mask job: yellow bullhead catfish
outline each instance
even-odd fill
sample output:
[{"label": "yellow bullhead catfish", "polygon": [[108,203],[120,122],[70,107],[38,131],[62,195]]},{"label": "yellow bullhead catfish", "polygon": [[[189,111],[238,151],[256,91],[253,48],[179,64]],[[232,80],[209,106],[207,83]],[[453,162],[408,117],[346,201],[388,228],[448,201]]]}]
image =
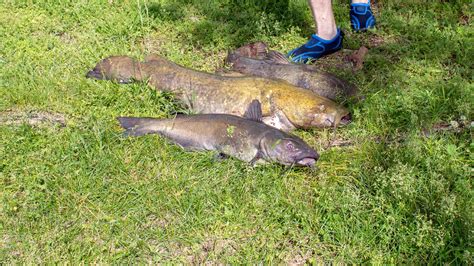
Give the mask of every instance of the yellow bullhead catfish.
[{"label": "yellow bullhead catfish", "polygon": [[139,136],[147,134],[158,134],[163,136],[187,150],[211,150],[220,152],[222,155],[231,156],[252,164],[270,162],[275,162],[285,165],[308,166],[314,166],[319,157],[318,153],[301,139],[265,124],[261,122],[262,115],[260,103],[254,99],[243,117],[225,114],[212,114],[180,115],[172,119],[165,119],[122,117],[117,118],[125,130],[125,135],[132,136]]},{"label": "yellow bullhead catfish", "polygon": [[330,73],[325,72],[312,65],[291,63],[283,54],[276,51],[268,51],[265,43],[261,42],[257,42],[245,45],[228,54],[226,63],[230,65],[232,70],[242,74],[284,80],[295,86],[310,90],[320,96],[333,100],[353,98],[358,94],[357,88],[353,85],[342,79]]},{"label": "yellow bullhead catfish", "polygon": [[229,114],[242,116],[252,100],[256,99],[261,102],[263,114],[263,122],[286,131],[296,128],[325,127],[332,127],[350,122],[350,116],[347,109],[326,98],[317,95],[310,91],[292,85],[284,81],[251,76],[233,77],[227,77],[193,70],[180,66],[161,57],[152,54],[143,63],[126,56],[114,56],[104,59],[97,64],[94,69],[88,72],[87,77],[91,78],[113,80],[123,83],[128,83],[134,81],[146,81],[157,89],[172,92],[194,112],[202,114]]}]

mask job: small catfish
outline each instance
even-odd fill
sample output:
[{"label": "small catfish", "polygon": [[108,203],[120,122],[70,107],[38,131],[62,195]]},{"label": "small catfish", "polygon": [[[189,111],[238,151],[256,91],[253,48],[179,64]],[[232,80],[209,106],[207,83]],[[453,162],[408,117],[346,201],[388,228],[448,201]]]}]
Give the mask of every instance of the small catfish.
[{"label": "small catfish", "polygon": [[260,102],[253,99],[243,117],[225,114],[180,115],[173,119],[136,118],[132,117],[119,117],[118,119],[122,127],[126,130],[124,135],[133,136],[139,136],[147,134],[158,134],[166,137],[186,150],[211,150],[218,151],[221,155],[234,157],[253,165],[268,162],[277,162],[284,165],[306,166],[313,167],[319,157],[318,153],[301,139],[297,137],[262,123],[262,112]]},{"label": "small catfish", "polygon": [[227,77],[198,71],[180,66],[159,56],[151,55],[143,63],[126,56],[115,56],[107,58],[98,63],[94,69],[88,72],[87,77],[92,78],[113,80],[122,83],[137,81],[146,81],[157,89],[171,92],[194,112],[200,114],[230,114],[240,116],[244,114],[247,107],[253,99],[259,100],[262,106],[263,122],[283,130],[289,131],[295,128],[328,127],[333,127],[351,122],[348,110],[333,101],[317,95],[310,91],[292,85],[285,81],[251,76],[233,77]]},{"label": "small catfish", "polygon": [[358,91],[355,86],[336,76],[318,69],[315,65],[299,64],[295,64],[291,62],[282,54],[274,50],[267,51],[267,45],[261,42],[257,42],[242,46],[229,54],[225,62],[230,64],[232,70],[242,74],[275,79],[282,79],[295,86],[310,90],[320,96],[333,100],[352,98],[357,96]]}]

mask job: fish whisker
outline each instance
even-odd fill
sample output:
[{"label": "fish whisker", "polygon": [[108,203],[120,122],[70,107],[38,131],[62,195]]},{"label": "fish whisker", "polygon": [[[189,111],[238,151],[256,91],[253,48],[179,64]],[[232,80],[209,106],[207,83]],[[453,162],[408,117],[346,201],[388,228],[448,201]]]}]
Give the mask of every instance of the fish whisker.
[{"label": "fish whisker", "polygon": [[332,144],[336,138],[337,132],[337,127],[335,124],[332,129],[333,129],[332,132],[332,137],[329,137],[328,135],[328,143],[326,147],[325,148],[325,149],[329,149],[332,145]]},{"label": "fish whisker", "polygon": [[292,164],[286,167],[280,175],[280,177],[283,177],[289,170],[293,168],[296,163],[297,162],[292,162]]}]

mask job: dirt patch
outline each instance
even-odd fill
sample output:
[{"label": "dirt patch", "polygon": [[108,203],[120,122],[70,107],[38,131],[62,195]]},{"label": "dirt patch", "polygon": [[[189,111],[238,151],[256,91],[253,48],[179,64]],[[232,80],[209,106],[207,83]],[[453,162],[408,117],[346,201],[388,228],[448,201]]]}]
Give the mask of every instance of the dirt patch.
[{"label": "dirt patch", "polygon": [[281,245],[285,247],[281,252],[281,259],[284,265],[312,265],[316,264],[317,265],[324,264],[324,260],[317,254],[323,251],[327,249],[327,248],[320,244],[311,243],[308,237],[295,240],[288,240],[281,243]]},{"label": "dirt patch", "polygon": [[192,257],[191,264],[222,264],[222,262],[217,261],[213,261],[210,257],[211,253],[215,257],[220,257],[224,258],[231,255],[235,253],[236,249],[235,245],[236,245],[234,241],[227,239],[213,239],[204,241],[200,244],[200,248],[195,253]]},{"label": "dirt patch", "polygon": [[[391,138],[377,136],[366,138],[345,138],[341,136],[337,134],[331,134],[325,138],[322,138],[322,143],[324,143],[325,148],[324,150],[335,148],[348,148],[356,146],[360,143],[369,140],[374,143],[399,144],[404,142],[407,138],[406,134],[400,134],[389,137]],[[444,121],[433,124],[431,127],[422,129],[420,135],[425,137],[429,137],[434,134],[445,133],[453,133],[460,134],[474,129],[474,121],[469,120],[465,117],[461,117],[461,118],[447,122]]]},{"label": "dirt patch", "polygon": [[212,252],[216,254],[224,254],[229,255],[235,252],[236,250],[236,246],[235,248],[236,243],[232,240],[226,239],[211,239],[213,240],[208,240],[203,242],[201,245],[201,251],[204,252],[208,252],[206,253]]},{"label": "dirt patch", "polygon": [[426,128],[422,130],[422,134],[427,137],[434,133],[447,132],[461,133],[468,130],[473,130],[474,128],[474,121],[470,121],[465,117],[463,116],[456,120],[453,120],[449,122],[444,122],[444,121],[436,123],[430,128]]},{"label": "dirt patch", "polygon": [[45,111],[31,111],[9,110],[4,111],[0,112],[0,125],[15,126],[26,124],[36,127],[66,127],[66,119],[64,114],[56,113]]},{"label": "dirt patch", "polygon": [[16,258],[20,258],[23,257],[23,253],[19,250],[16,248],[11,248],[15,246],[15,243],[19,242],[18,241],[16,238],[14,238],[7,234],[6,234],[1,238],[0,239],[0,249],[4,250],[8,250],[8,255],[9,253],[10,257]]},{"label": "dirt patch", "polygon": [[312,65],[316,66],[318,69],[327,70],[334,68],[345,70],[349,70],[352,69],[353,65],[352,63],[344,59],[348,56],[354,52],[354,50],[344,49],[340,51],[329,55],[324,56],[324,57],[313,62]]},{"label": "dirt patch", "polygon": [[386,42],[384,38],[380,36],[376,35],[370,35],[368,38],[367,44],[369,48],[371,48],[378,47],[382,45]]},{"label": "dirt patch", "polygon": [[66,32],[58,32],[54,33],[61,41],[62,42],[66,44],[72,44],[76,43],[76,39],[73,36]]},{"label": "dirt patch", "polygon": [[152,214],[147,217],[147,221],[144,227],[146,228],[155,229],[155,228],[166,229],[169,225],[173,223],[174,220],[172,215],[171,214],[167,214],[163,216],[165,217],[157,217],[156,215]]},{"label": "dirt patch", "polygon": [[[291,253],[293,254],[288,255],[285,259],[285,264],[293,266],[300,265],[314,264],[317,260],[314,257],[314,255],[312,251],[306,251],[305,253],[301,253],[301,251],[295,251]],[[320,264],[324,261],[319,261]]]},{"label": "dirt patch", "polygon": [[235,253],[237,249],[237,245],[234,240],[218,238],[220,239],[207,239],[199,243],[189,245],[173,241],[169,242],[159,242],[154,240],[149,243],[152,251],[161,255],[163,259],[167,260],[169,259],[174,260],[178,259],[188,264],[221,264],[223,262],[212,260],[218,258],[224,258]]}]

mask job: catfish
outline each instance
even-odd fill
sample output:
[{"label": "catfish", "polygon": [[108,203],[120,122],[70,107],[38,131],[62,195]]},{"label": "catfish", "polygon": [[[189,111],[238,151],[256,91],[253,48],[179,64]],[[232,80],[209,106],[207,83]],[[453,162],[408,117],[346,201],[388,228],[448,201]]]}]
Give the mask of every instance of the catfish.
[{"label": "catfish", "polygon": [[333,100],[358,99],[358,90],[356,86],[330,73],[320,70],[315,65],[301,64],[296,64],[292,62],[281,53],[273,50],[268,50],[266,44],[262,42],[257,42],[242,46],[234,51],[229,53],[226,59],[226,64],[230,65],[232,71],[247,75],[284,80],[295,86],[310,90],[320,96]]},{"label": "catfish", "polygon": [[185,149],[190,151],[203,150],[217,151],[224,156],[231,156],[251,164],[251,165],[274,162],[290,166],[306,166],[313,167],[320,155],[299,137],[289,134],[263,123],[261,105],[257,100],[253,100],[243,117],[226,114],[212,114],[180,115],[172,119],[139,118],[135,117],[118,117],[120,124],[125,130],[125,136],[141,136],[147,134],[160,134]]}]

